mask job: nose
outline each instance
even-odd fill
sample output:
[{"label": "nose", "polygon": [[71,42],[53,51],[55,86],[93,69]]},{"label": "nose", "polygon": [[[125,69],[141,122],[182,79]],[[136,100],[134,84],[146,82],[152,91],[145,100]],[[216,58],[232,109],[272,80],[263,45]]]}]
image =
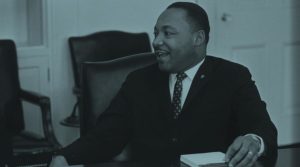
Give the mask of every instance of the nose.
[{"label": "nose", "polygon": [[155,48],[163,44],[163,40],[162,39],[158,34],[154,39],[152,43],[152,46]]}]

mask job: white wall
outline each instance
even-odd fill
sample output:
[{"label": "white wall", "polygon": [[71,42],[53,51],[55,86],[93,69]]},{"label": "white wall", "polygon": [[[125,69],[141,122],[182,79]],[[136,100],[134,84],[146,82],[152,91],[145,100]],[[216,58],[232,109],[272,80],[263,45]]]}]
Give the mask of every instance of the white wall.
[{"label": "white wall", "polygon": [[27,34],[25,33],[21,33],[27,30],[27,26],[26,21],[27,19],[26,14],[27,16],[27,11],[25,7],[26,5],[26,1],[18,2],[17,0],[13,0],[9,1],[5,0],[0,2],[0,24],[1,22],[0,29],[0,36],[1,38],[5,38],[16,39],[20,43],[25,42],[27,38]]}]

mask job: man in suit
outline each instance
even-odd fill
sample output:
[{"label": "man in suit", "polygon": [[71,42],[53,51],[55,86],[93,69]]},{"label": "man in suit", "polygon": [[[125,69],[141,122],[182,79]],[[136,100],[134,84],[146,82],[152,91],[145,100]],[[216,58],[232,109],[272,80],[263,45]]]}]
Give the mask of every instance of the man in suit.
[{"label": "man in suit", "polygon": [[155,39],[154,37],[153,45],[157,59],[157,63],[129,74],[122,87],[105,112],[100,116],[96,127],[86,136],[76,141],[59,152],[57,157],[52,161],[52,166],[81,163],[90,163],[107,160],[116,155],[130,142],[133,159],[141,161],[154,160],[164,162],[177,160],[181,154],[217,151],[226,153],[225,159],[230,166],[252,166],[259,159],[271,159],[277,156],[277,132],[266,110],[266,105],[262,100],[247,68],[241,65],[218,58],[206,55],[206,51],[210,29],[207,14],[201,7],[193,3],[183,2],[177,2],[170,5],[159,17],[154,28]]}]

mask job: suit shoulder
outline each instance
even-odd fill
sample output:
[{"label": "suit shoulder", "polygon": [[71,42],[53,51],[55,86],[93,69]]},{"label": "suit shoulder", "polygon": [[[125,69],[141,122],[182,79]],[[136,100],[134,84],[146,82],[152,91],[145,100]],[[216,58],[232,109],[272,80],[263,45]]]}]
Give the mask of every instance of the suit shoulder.
[{"label": "suit shoulder", "polygon": [[224,72],[236,73],[245,72],[249,72],[248,68],[247,67],[243,65],[232,61],[217,57],[211,56],[207,56],[206,59],[212,64],[214,64],[215,70],[219,71],[220,70]]}]

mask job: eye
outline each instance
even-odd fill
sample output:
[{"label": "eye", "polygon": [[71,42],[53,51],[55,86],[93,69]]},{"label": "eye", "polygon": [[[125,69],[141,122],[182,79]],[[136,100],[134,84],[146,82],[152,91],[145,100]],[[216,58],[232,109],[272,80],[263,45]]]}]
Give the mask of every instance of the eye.
[{"label": "eye", "polygon": [[153,32],[155,38],[156,37],[158,36],[158,32],[156,31]]},{"label": "eye", "polygon": [[170,36],[175,35],[175,33],[170,31],[165,31],[164,34],[166,37],[172,37]]}]

